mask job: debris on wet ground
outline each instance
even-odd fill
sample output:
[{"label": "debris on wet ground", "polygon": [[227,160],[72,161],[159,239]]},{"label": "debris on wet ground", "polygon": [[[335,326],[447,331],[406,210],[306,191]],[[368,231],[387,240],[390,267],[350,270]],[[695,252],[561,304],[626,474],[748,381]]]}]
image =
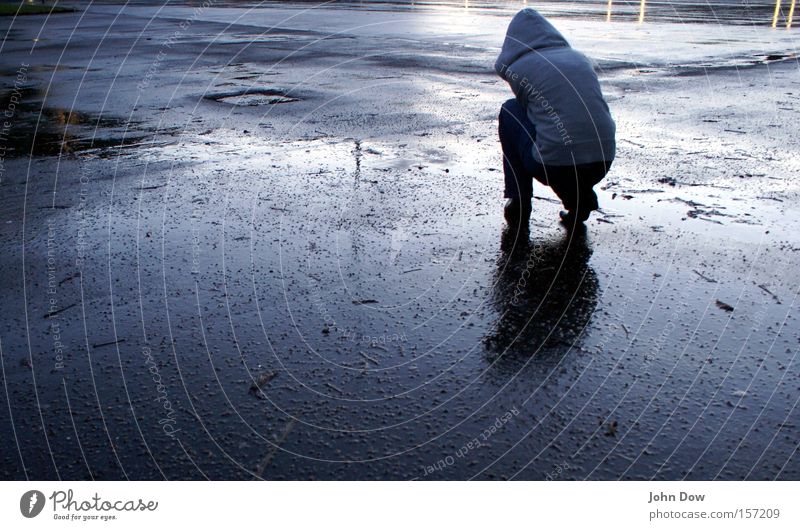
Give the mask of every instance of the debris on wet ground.
[{"label": "debris on wet ground", "polygon": [[634,196],[630,194],[622,194],[612,193],[612,200],[618,197],[622,198],[624,200],[629,200],[634,198]]},{"label": "debris on wet ground", "polygon": [[333,390],[339,394],[341,395],[345,395],[345,392],[340,388],[332,383],[326,381],[325,386]]},{"label": "debris on wet ground", "polygon": [[550,197],[538,196],[534,195],[533,199],[548,202],[552,204],[562,204],[560,203],[562,202],[557,199]]},{"label": "debris on wet ground", "polygon": [[691,271],[693,272],[702,279],[710,283],[717,283],[717,281],[705,275],[694,269]]},{"label": "debris on wet ground", "polygon": [[781,302],[777,295],[776,295],[768,288],[763,284],[759,284],[758,286],[761,290],[770,295],[777,304],[781,304]]},{"label": "debris on wet ground", "polygon": [[77,303],[73,303],[58,309],[53,310],[43,315],[43,318],[51,318],[60,314],[78,305]]},{"label": "debris on wet ground", "polygon": [[748,408],[740,403],[735,403],[730,400],[726,400],[726,402],[725,402],[728,407],[743,410],[748,410]]},{"label": "debris on wet ground", "polygon": [[722,225],[723,223],[717,219],[713,219],[710,217],[715,216],[730,217],[729,215],[720,211],[716,209],[709,209],[705,210],[701,209],[692,209],[694,210],[689,210],[686,214],[688,218],[698,219]]},{"label": "debris on wet ground", "polygon": [[104,342],[92,344],[92,348],[96,349],[108,346],[116,345],[125,342],[125,339],[119,339],[117,340]]},{"label": "debris on wet ground", "polygon": [[620,141],[621,141],[637,147],[639,148],[643,148],[647,147],[643,144],[624,138],[620,139]]},{"label": "debris on wet ground", "polygon": [[[644,188],[640,189],[628,189],[622,190],[623,193],[632,194],[630,195],[637,194],[658,194],[665,193],[665,190],[661,189],[649,188]],[[603,188],[608,190],[610,188]]]},{"label": "debris on wet ground", "polygon": [[659,199],[659,201],[677,202],[685,204],[693,209],[698,210],[709,208],[709,207],[705,205],[689,199],[684,199],[680,197],[673,197],[666,199]]},{"label": "debris on wet ground", "polygon": [[266,399],[266,396],[262,390],[278,375],[278,371],[268,371],[270,372],[265,372],[258,375],[251,385],[249,389],[250,394],[260,399]]},{"label": "debris on wet ground", "polygon": [[58,285],[61,286],[78,278],[80,278],[80,272],[77,272],[73,274],[66,277],[61,280],[60,280]]},{"label": "debris on wet ground", "polygon": [[359,351],[359,355],[360,355],[365,359],[373,364],[378,365],[381,363],[378,360],[364,352],[365,351]]},{"label": "debris on wet ground", "polygon": [[658,179],[658,183],[666,184],[673,187],[677,185],[677,181],[675,178],[671,177],[662,177]]},{"label": "debris on wet ground", "polygon": [[289,435],[293,430],[297,422],[297,418],[291,418],[286,425],[280,435],[276,438],[274,442],[269,444],[269,449],[264,457],[255,468],[255,474],[256,478],[265,478],[264,475],[265,471],[283,445],[286,441]]},{"label": "debris on wet ground", "polygon": [[732,312],[734,311],[734,307],[726,303],[719,300],[716,300],[715,305],[719,308],[727,312]]},{"label": "debris on wet ground", "polygon": [[355,300],[351,300],[354,305],[363,305],[374,304],[379,303],[378,300],[372,299],[359,299]]},{"label": "debris on wet ground", "polygon": [[616,437],[618,429],[618,423],[615,419],[613,421],[605,423],[605,428],[604,435],[608,437]]}]

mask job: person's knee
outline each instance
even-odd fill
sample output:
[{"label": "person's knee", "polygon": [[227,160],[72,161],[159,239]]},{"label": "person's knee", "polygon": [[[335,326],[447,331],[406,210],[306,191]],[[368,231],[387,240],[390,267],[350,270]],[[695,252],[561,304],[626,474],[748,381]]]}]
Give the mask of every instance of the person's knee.
[{"label": "person's knee", "polygon": [[502,122],[508,119],[513,116],[518,115],[521,110],[521,106],[516,99],[509,99],[502,104],[501,109],[499,115],[499,120]]}]

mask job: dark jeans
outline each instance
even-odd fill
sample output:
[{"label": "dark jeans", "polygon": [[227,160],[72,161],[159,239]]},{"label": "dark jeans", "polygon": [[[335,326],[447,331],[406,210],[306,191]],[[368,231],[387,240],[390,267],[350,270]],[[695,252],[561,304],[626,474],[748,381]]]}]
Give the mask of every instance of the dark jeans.
[{"label": "dark jeans", "polygon": [[611,161],[605,161],[566,166],[542,165],[533,158],[533,151],[535,136],[535,126],[528,118],[525,110],[516,99],[510,99],[502,105],[499,117],[499,135],[502,148],[505,183],[505,197],[526,200],[530,200],[532,193],[532,178],[551,187],[569,212],[588,212],[598,208],[596,193],[592,188],[604,178],[611,165]]}]

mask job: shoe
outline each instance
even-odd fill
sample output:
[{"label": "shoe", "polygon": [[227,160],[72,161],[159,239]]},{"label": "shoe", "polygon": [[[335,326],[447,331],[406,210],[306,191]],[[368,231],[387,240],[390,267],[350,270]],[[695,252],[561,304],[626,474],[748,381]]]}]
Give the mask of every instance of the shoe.
[{"label": "shoe", "polygon": [[576,213],[577,219],[581,222],[585,222],[590,216],[591,212],[599,209],[598,197],[593,189],[588,190],[583,192],[582,201],[583,203]]},{"label": "shoe", "polygon": [[527,227],[532,209],[530,201],[512,198],[507,201],[504,207],[504,216],[507,222],[510,227]]},{"label": "shoe", "polygon": [[578,217],[574,212],[564,210],[560,210],[559,215],[561,221],[567,228],[571,228],[577,226],[583,226],[584,221],[589,217],[588,213],[584,216],[582,215],[583,218]]}]

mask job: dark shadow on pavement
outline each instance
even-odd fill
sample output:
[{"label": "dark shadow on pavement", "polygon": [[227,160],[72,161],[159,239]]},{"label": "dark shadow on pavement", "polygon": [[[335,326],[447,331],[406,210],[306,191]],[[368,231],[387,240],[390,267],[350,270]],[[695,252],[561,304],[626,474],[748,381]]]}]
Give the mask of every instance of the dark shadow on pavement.
[{"label": "dark shadow on pavement", "polygon": [[498,315],[496,323],[484,338],[487,360],[500,370],[516,370],[533,356],[545,359],[559,358],[571,348],[579,348],[584,329],[590,321],[598,299],[598,280],[595,272],[588,263],[592,253],[585,229],[575,230],[553,239],[530,239],[528,235],[506,229],[501,237],[501,250],[495,273],[491,302]]}]

